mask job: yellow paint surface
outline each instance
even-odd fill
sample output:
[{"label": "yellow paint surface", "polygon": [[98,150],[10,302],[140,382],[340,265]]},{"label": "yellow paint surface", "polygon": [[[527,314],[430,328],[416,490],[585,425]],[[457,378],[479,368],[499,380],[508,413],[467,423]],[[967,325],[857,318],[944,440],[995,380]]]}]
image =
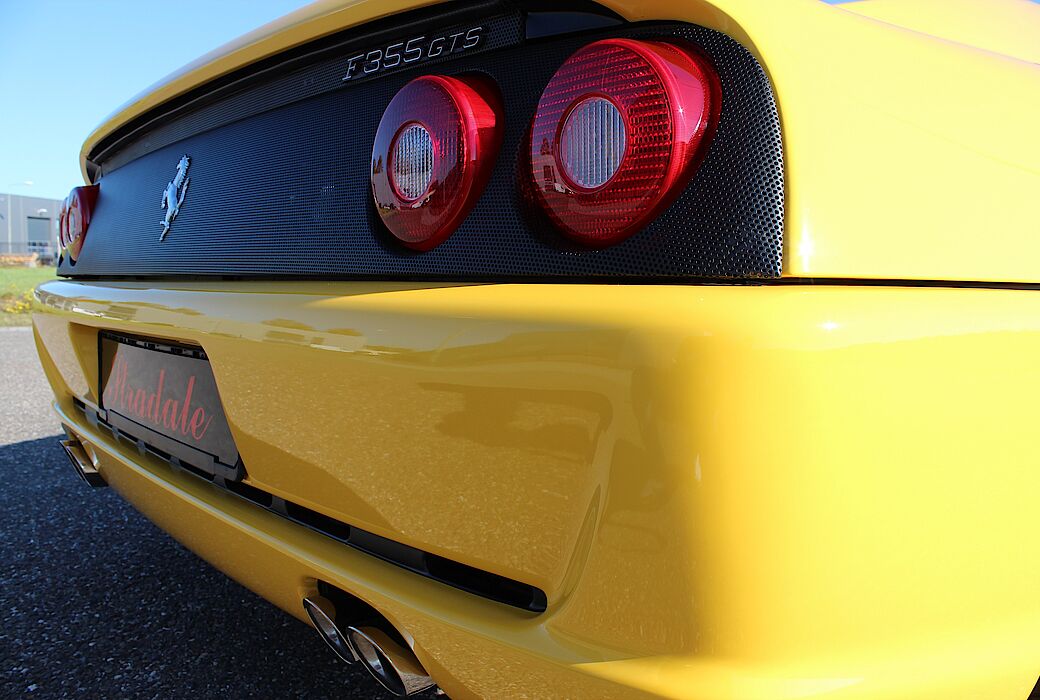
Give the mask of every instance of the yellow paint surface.
[{"label": "yellow paint surface", "polygon": [[[297,615],[299,592],[323,577],[370,601],[414,635],[421,655],[451,695],[546,695],[704,697],[974,697],[1025,697],[1038,672],[1040,609],[1035,492],[1040,483],[1033,404],[1040,388],[1040,291],[850,287],[739,287],[240,283],[84,284],[56,281],[37,292],[49,311],[35,317],[42,356],[65,421],[111,455],[102,469],[117,490],[211,562]],[[71,405],[72,388],[96,396],[96,328],[191,340],[207,350],[251,483],[387,537],[541,587],[549,594],[549,611],[536,617],[453,590],[353,552],[125,451],[90,429]]]},{"label": "yellow paint surface", "polygon": [[[1036,500],[1040,479],[1035,405],[1040,389],[1040,290],[856,286],[427,285],[396,283],[54,283],[38,288],[37,340],[61,418],[103,455],[102,470],[111,485],[165,529],[215,565],[299,617],[299,599],[325,579],[367,600],[414,638],[417,655],[451,697],[902,698],[1025,698],[1040,673],[1040,565]],[[1036,126],[1040,90],[1038,5],[1010,0],[983,3],[875,0],[832,6],[813,0],[605,0],[627,20],[684,20],[724,31],[755,53],[775,88],[784,141],[786,217],[783,273],[786,277],[1017,281],[1040,282],[1040,140]],[[544,589],[550,608],[537,617],[463,593],[357,553],[120,446],[87,426],[71,397],[96,403],[98,328],[196,343],[207,351],[251,484],[367,530]],[[83,154],[127,121],[209,80],[307,41],[426,3],[422,0],[318,2],[187,66],[120,110],[88,138]]]}]

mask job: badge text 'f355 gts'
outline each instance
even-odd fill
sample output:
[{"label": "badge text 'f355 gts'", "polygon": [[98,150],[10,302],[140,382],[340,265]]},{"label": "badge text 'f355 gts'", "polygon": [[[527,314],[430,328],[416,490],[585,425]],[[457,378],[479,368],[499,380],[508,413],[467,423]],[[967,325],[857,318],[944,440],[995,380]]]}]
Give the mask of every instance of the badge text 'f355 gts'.
[{"label": "badge text 'f355 gts'", "polygon": [[167,185],[162,196],[161,206],[166,210],[165,219],[161,222],[162,230],[159,240],[163,241],[168,233],[178,213],[187,193],[190,180],[187,176],[188,169],[190,165],[190,157],[184,154],[178,163],[176,176]]}]

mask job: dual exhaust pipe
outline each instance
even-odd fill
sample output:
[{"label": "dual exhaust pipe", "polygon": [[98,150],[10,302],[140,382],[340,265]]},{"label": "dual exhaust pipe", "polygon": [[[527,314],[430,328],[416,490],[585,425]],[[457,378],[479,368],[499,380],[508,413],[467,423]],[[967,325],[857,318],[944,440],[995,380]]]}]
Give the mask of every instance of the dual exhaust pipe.
[{"label": "dual exhaust pipe", "polygon": [[[382,629],[359,621],[357,625],[340,626],[336,621],[336,609],[332,602],[320,595],[303,598],[303,606],[322,639],[340,659],[347,663],[360,662],[383,687],[397,696],[409,696],[434,687],[435,683],[410,648],[396,640]],[[59,442],[80,478],[93,488],[106,487],[107,483],[98,469],[98,460],[92,448],[81,440],[68,430],[68,439]],[[382,619],[383,627],[394,629]]]},{"label": "dual exhaust pipe", "polygon": [[434,687],[435,683],[411,650],[377,627],[369,626],[338,625],[335,619],[336,613],[332,602],[320,596],[312,596],[303,599],[303,606],[322,639],[340,659],[347,663],[360,662],[385,689],[398,696],[409,696]]},{"label": "dual exhaust pipe", "polygon": [[92,448],[82,442],[68,430],[68,439],[60,441],[60,445],[71,462],[79,477],[90,486],[95,488],[106,487],[107,483],[98,469],[98,460]]}]

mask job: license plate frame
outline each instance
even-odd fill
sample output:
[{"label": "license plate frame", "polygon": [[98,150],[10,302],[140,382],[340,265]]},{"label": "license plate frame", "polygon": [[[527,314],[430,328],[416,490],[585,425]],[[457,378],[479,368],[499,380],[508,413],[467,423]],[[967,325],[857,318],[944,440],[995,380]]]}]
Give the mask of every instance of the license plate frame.
[{"label": "license plate frame", "polygon": [[238,481],[245,477],[245,469],[231,432],[208,357],[202,348],[163,340],[152,339],[108,331],[98,333],[99,393],[99,414],[120,436],[129,437],[139,448],[165,458],[171,463],[229,481]]}]

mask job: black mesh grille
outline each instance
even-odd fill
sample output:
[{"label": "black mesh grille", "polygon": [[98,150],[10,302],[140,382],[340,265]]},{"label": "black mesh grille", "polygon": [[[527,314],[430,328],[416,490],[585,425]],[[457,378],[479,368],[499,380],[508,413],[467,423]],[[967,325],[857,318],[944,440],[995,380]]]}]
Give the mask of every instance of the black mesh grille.
[{"label": "black mesh grille", "polygon": [[[523,40],[520,13],[483,20],[491,30],[481,52],[353,84],[340,82],[346,53],[251,87],[148,132],[102,162],[101,195],[81,257],[73,268],[64,262],[59,273],[72,276],[205,276],[471,280],[542,279],[769,278],[780,274],[783,218],[783,174],[779,122],[768,79],[751,54],[733,40],[713,30],[682,24],[644,24],[529,42]],[[619,245],[596,251],[578,250],[566,243],[538,213],[527,208],[517,182],[522,182],[524,138],[542,90],[557,67],[579,46],[602,36],[677,37],[698,44],[716,65],[724,90],[719,129],[700,172],[674,204],[647,228]],[[487,73],[500,85],[507,111],[503,147],[484,194],[465,222],[444,244],[424,254],[404,250],[385,232],[369,201],[368,165],[373,137],[384,107],[399,88],[415,75],[428,72],[457,73],[471,71]],[[191,155],[190,191],[168,237],[160,244],[161,194],[184,154]]]}]

